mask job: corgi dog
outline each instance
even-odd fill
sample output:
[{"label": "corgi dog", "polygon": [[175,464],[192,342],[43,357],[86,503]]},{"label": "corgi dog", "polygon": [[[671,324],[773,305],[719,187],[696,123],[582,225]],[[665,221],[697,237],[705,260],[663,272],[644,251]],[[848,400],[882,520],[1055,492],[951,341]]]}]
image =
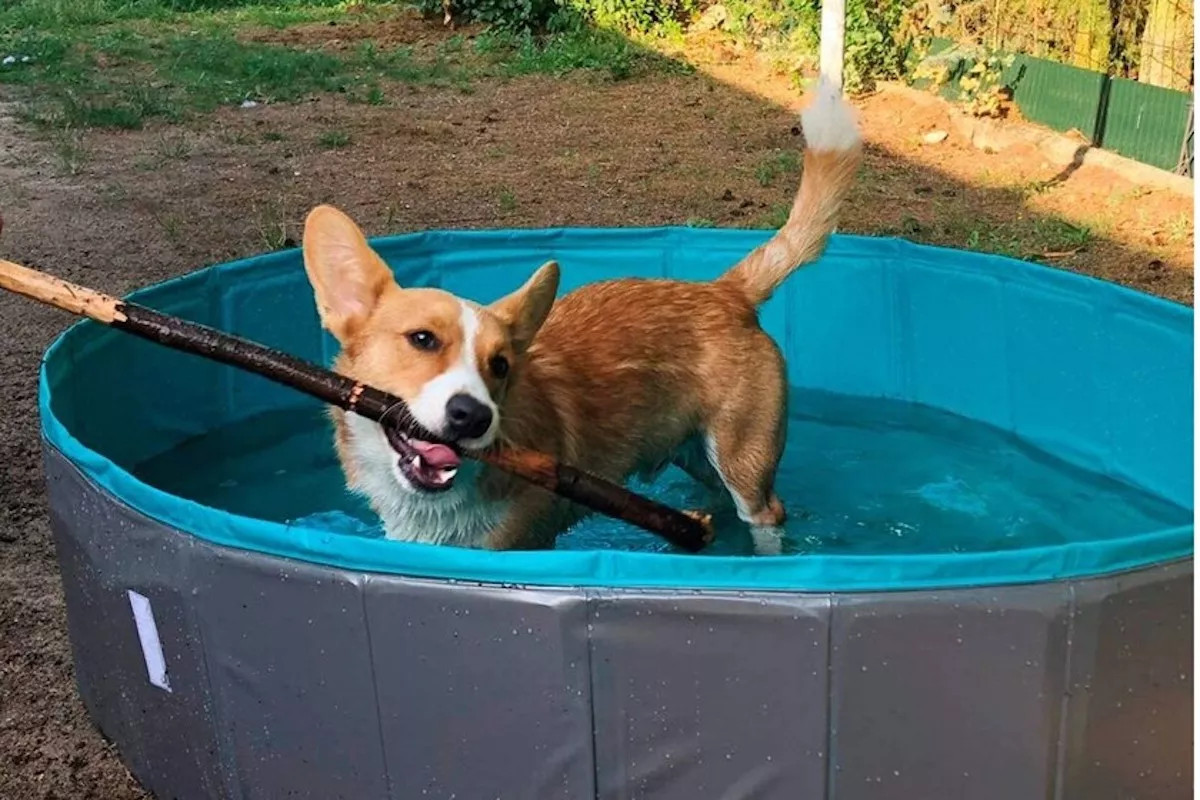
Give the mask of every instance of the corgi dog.
[{"label": "corgi dog", "polygon": [[823,80],[800,118],[805,142],[802,177],[788,220],[778,232],[715,281],[621,279],[587,285],[556,300],[560,269],[554,261],[544,264],[518,290],[487,306],[431,288],[402,288],[350,217],[329,206],[316,207],[306,218],[302,256],[322,324],[341,344],[334,366],[338,372],[401,397],[421,426],[455,447],[396,434],[352,413],[334,409],[335,447],[349,487],[366,497],[392,539],[505,550],[547,548],[587,511],[552,494],[458,454],[509,444],[545,452],[568,464],[616,482],[675,463],[697,479],[726,492],[763,552],[777,550],[786,511],[772,486],[785,439],[787,382],[782,352],[758,324],[757,309],[793,271],[821,255],[861,162],[861,141],[853,111],[836,87]]}]

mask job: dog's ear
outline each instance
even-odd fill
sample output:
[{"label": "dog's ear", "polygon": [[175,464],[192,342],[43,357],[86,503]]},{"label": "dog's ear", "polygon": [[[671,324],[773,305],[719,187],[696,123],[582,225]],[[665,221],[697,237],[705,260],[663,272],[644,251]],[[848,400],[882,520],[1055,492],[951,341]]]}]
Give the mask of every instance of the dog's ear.
[{"label": "dog's ear", "polygon": [[549,261],[540,267],[520,289],[492,304],[489,309],[508,326],[511,344],[518,353],[524,353],[532,343],[535,336],[545,321],[554,303],[559,283],[559,268],[557,262]]},{"label": "dog's ear", "polygon": [[383,260],[371,249],[359,227],[344,213],[328,205],[313,208],[306,219],[303,241],[303,256],[306,273],[313,288],[322,325],[343,344],[370,315],[387,286],[394,283],[392,273]]}]

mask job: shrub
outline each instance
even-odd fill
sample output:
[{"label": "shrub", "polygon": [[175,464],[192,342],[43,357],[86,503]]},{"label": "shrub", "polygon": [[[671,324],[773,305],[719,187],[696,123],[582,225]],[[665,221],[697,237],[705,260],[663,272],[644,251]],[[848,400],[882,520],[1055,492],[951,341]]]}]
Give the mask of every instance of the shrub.
[{"label": "shrub", "polygon": [[[698,0],[456,0],[451,0],[453,14],[458,20],[483,22],[502,30],[517,32],[559,32],[577,29],[588,22],[599,26],[634,31],[647,31],[668,23],[683,21],[697,10]],[[417,0],[418,7],[428,16],[441,16],[443,9],[442,0]]]},{"label": "shrub", "polygon": [[[532,33],[569,31],[590,23],[601,27],[640,32],[671,30],[692,19],[712,2],[704,0],[451,0],[454,17],[487,23],[503,31]],[[899,77],[909,62],[915,33],[927,36],[929,30],[913,22],[923,18],[913,12],[917,7],[926,8],[933,0],[847,0],[845,84],[852,91],[869,88],[875,79]],[[821,0],[724,0],[724,30],[766,52],[777,63],[796,75],[815,65],[819,43]],[[428,15],[441,16],[443,0],[417,0],[420,8]]]},{"label": "shrub", "polygon": [[699,0],[567,0],[571,8],[586,18],[601,26],[646,32],[667,23],[684,21],[699,9]]},{"label": "shrub", "polygon": [[[908,24],[916,0],[848,0],[846,9],[844,78],[847,89],[853,91],[868,89],[876,79],[899,77],[910,59],[913,40]],[[725,4],[728,13],[725,28],[730,34],[749,42],[769,56],[777,65],[797,75],[815,68],[819,51],[821,0],[729,0]]]},{"label": "shrub", "polygon": [[[549,21],[560,9],[557,0],[451,0],[451,10],[455,20],[483,22],[505,31],[541,31],[547,29]],[[443,12],[442,0],[417,0],[417,7],[428,16],[440,16]]]}]

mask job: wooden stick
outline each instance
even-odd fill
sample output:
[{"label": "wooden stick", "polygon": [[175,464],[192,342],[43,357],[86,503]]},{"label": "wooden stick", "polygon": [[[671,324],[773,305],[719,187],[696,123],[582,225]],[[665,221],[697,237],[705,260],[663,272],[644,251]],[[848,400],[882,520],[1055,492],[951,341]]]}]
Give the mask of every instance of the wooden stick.
[{"label": "wooden stick", "polygon": [[[254,373],[424,441],[439,442],[459,449],[421,426],[398,397],[268,347],[211,328],[115,298],[14,263],[0,260],[0,288],[25,296],[180,351],[195,354]],[[513,448],[488,451],[461,451],[461,455],[481,461],[598,512],[635,524],[690,552],[697,552],[713,540],[710,516],[686,514],[629,491],[623,487],[561,463],[545,453]]]}]

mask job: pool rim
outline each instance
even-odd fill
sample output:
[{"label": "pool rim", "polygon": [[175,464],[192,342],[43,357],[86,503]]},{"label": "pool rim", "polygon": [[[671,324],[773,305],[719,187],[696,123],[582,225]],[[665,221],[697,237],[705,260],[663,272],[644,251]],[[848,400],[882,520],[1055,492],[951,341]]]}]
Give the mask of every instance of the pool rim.
[{"label": "pool rim", "polygon": [[[521,585],[645,589],[776,591],[802,592],[931,590],[1011,585],[1108,575],[1193,557],[1194,525],[1188,524],[1125,537],[1001,551],[957,553],[794,555],[760,558],[618,551],[552,551],[503,553],[368,538],[346,542],[347,535],[300,525],[250,518],[172,495],[138,479],[105,456],[83,445],[52,412],[47,366],[74,331],[97,323],[81,320],[60,334],[44,354],[39,375],[38,401],[44,442],[116,499],[154,520],[214,544],[351,570],[433,579]],[[564,228],[513,230],[427,231],[371,239],[371,244],[383,248],[401,241],[434,237],[481,241],[520,234],[552,237],[575,234],[658,234],[690,229],[674,227],[647,228]],[[1098,284],[1125,300],[1171,313],[1193,315],[1189,307],[1098,279],[997,256],[970,255],[973,261],[1000,261],[1036,275],[1051,276],[1056,283]],[[294,249],[211,265],[140,289],[128,296],[131,301],[143,300],[152,292],[219,270],[243,269],[297,258]],[[868,247],[897,247],[912,254],[962,251],[885,238],[840,236],[840,240]]]}]

